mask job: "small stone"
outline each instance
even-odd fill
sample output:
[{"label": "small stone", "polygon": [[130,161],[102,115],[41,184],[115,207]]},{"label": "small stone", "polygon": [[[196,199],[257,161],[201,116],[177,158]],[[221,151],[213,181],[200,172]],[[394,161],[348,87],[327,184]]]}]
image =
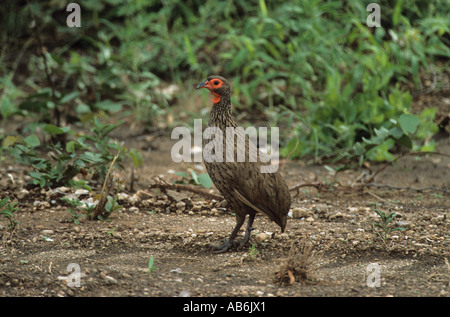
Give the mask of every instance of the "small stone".
[{"label": "small stone", "polygon": [[117,199],[120,201],[128,201],[130,197],[128,194],[124,193],[118,193],[117,195]]},{"label": "small stone", "polygon": [[151,199],[154,196],[150,193],[146,192],[142,190],[140,190],[135,194],[143,200]]},{"label": "small stone", "polygon": [[167,190],[167,195],[170,199],[175,201],[178,202],[182,200],[188,199],[190,197],[187,194],[178,192],[176,191],[171,190]]},{"label": "small stone", "polygon": [[310,212],[307,210],[306,209],[297,207],[298,208],[293,208],[290,213],[293,219],[298,219],[310,216]]},{"label": "small stone", "polygon": [[135,205],[142,201],[141,197],[139,197],[139,196],[135,194],[129,198],[128,201],[130,204]]},{"label": "small stone", "polygon": [[108,275],[107,274],[104,278],[106,281],[112,284],[117,284],[117,280],[114,278]]},{"label": "small stone", "polygon": [[19,199],[23,199],[27,196],[29,195],[29,191],[25,189],[21,189],[17,195],[18,200]]},{"label": "small stone", "polygon": [[185,290],[184,290],[179,293],[179,297],[190,297],[191,295],[189,291]]},{"label": "small stone", "polygon": [[176,203],[176,207],[178,211],[179,209],[181,212],[185,211],[186,207],[186,203],[182,201],[180,201]]},{"label": "small stone", "polygon": [[83,195],[89,195],[89,191],[85,189],[77,189],[74,194],[77,197],[79,197]]},{"label": "small stone", "polygon": [[139,208],[135,207],[131,207],[130,206],[129,211],[135,214],[138,214],[139,212]]},{"label": "small stone", "polygon": [[255,237],[255,239],[257,243],[261,243],[268,239],[269,237],[269,235],[267,233],[263,232],[262,233],[258,233]]},{"label": "small stone", "polygon": [[54,233],[54,231],[49,229],[44,229],[46,230],[42,230],[42,234],[47,235],[55,234]]}]

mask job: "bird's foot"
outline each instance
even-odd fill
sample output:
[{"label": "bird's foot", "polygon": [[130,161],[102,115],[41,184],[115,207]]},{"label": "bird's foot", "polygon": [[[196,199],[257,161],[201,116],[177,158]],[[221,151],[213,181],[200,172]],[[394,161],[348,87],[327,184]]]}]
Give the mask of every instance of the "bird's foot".
[{"label": "bird's foot", "polygon": [[250,239],[250,237],[244,237],[243,239],[230,241],[228,238],[223,244],[217,245],[210,245],[210,247],[214,249],[216,254],[217,253],[224,253],[228,251],[232,248],[235,247],[238,249],[240,249],[246,245]]},{"label": "bird's foot", "polygon": [[235,241],[234,244],[237,245],[237,249],[241,249],[242,248],[248,243],[250,239],[247,239],[243,238],[243,239]]},{"label": "bird's foot", "polygon": [[234,242],[227,239],[225,242],[225,243],[218,245],[211,245],[209,246],[215,250],[215,253],[223,253],[227,252],[230,248],[234,246],[235,243]]},{"label": "bird's foot", "polygon": [[210,244],[210,247],[214,249],[215,251],[215,253],[224,253],[228,251],[232,248],[236,248],[235,247],[238,249],[245,245],[248,240],[247,241],[239,240],[235,240],[231,241],[228,239],[226,239],[224,243],[219,245],[214,245]]},{"label": "bird's foot", "polygon": [[243,238],[243,239],[234,242],[238,244],[238,249],[242,248],[243,247],[249,242],[250,238],[251,231],[255,229],[250,227],[248,227],[246,232]]}]

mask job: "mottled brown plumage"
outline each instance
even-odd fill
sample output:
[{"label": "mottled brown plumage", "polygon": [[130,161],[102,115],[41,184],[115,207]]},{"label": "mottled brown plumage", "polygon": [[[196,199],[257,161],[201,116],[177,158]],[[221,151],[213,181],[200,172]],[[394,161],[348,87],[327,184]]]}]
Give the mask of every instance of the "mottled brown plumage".
[{"label": "mottled brown plumage", "polygon": [[[249,218],[244,237],[238,245],[243,246],[249,241],[254,219],[257,212],[263,213],[280,226],[284,233],[291,201],[288,187],[278,171],[271,173],[261,173],[261,166],[270,164],[269,158],[264,153],[260,152],[244,133],[242,129],[235,129],[235,134],[230,137],[226,134],[226,127],[237,128],[238,126],[232,113],[230,98],[230,87],[226,78],[216,75],[211,75],[203,82],[198,84],[196,88],[207,88],[214,95],[212,108],[208,125],[209,128],[219,128],[222,132],[223,137],[221,139],[217,133],[209,140],[204,138],[204,162],[208,173],[219,192],[225,197],[236,216],[236,225],[228,239],[225,243],[215,248],[220,252],[225,252],[233,246],[235,237],[243,224],[248,213]],[[239,140],[245,143],[245,161],[239,163],[237,147]],[[223,145],[223,152],[214,152],[208,157],[206,146]],[[250,160],[253,154],[258,160]],[[218,161],[216,157],[222,157],[222,162]],[[211,159],[215,154],[216,160]]]}]

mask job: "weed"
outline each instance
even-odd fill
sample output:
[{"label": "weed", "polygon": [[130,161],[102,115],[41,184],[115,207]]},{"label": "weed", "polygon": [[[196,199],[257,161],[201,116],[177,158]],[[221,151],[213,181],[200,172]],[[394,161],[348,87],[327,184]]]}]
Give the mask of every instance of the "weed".
[{"label": "weed", "polygon": [[378,209],[374,209],[379,216],[381,221],[380,223],[373,222],[371,226],[379,228],[381,229],[381,233],[377,229],[376,233],[381,237],[381,239],[385,242],[392,231],[403,231],[406,229],[403,227],[395,227],[393,228],[391,224],[394,219],[397,215],[397,213],[396,212],[392,212],[388,214],[385,213]]},{"label": "weed", "polygon": [[79,200],[75,198],[70,199],[66,198],[61,198],[62,201],[66,202],[69,206],[69,208],[67,208],[67,211],[70,215],[69,221],[73,221],[74,224],[78,225],[79,223],[79,218],[83,216],[83,214],[77,212],[78,207],[82,205],[83,203]]},{"label": "weed", "polygon": [[176,175],[181,177],[181,179],[176,181],[176,183],[183,184],[193,184],[201,186],[205,188],[210,188],[212,185],[212,181],[208,174],[206,173],[197,174],[195,171],[191,170],[189,175],[185,172],[177,172]]},{"label": "weed", "polygon": [[94,220],[105,220],[109,217],[111,213],[122,208],[122,206],[118,204],[117,199],[118,199],[116,194],[112,194],[116,189],[116,187],[118,191],[121,182],[115,179],[112,169],[114,165],[120,154],[120,152],[118,152],[112,161],[107,172],[105,180],[101,191],[99,194],[95,195],[94,200],[98,200],[98,204],[92,209],[92,212],[87,215],[89,219]]},{"label": "weed", "polygon": [[154,266],[154,260],[153,256],[151,256],[148,263],[148,273],[152,273],[153,271],[158,269],[158,268]]},{"label": "weed", "polygon": [[255,244],[251,244],[253,245],[249,248],[249,254],[251,259],[254,260],[255,260],[259,252],[260,251],[256,249],[256,245]]},{"label": "weed", "polygon": [[314,282],[311,274],[314,268],[312,266],[314,258],[313,244],[305,242],[302,241],[297,249],[292,242],[288,257],[280,266],[278,270],[275,274],[275,280],[276,284],[281,285],[291,285],[296,282]]},{"label": "weed", "polygon": [[124,155],[128,156],[137,168],[142,162],[142,155],[134,149],[128,149],[110,139],[107,135],[122,123],[112,125],[101,123],[95,116],[92,120],[93,125],[90,130],[90,134],[80,135],[68,127],[61,128],[50,124],[43,125],[43,130],[48,137],[64,134],[70,135],[72,139],[63,144],[59,142],[55,144],[49,143],[46,153],[42,153],[37,149],[42,145],[36,134],[32,134],[24,138],[13,136],[9,136],[5,138],[2,149],[8,152],[18,163],[29,166],[33,169],[30,173],[32,184],[42,187],[49,186],[69,186],[89,188],[83,179],[73,180],[76,175],[86,176],[90,172],[94,178],[102,180],[106,177],[107,167],[114,157],[110,152],[117,151],[121,154],[116,159],[119,166],[123,167],[122,162]]},{"label": "weed", "polygon": [[8,222],[8,228],[9,230],[13,230],[19,223],[19,221],[14,220],[13,217],[18,208],[16,207],[18,203],[17,202],[11,203],[9,197],[6,197],[1,200],[0,201],[0,214],[1,218],[6,219]]}]

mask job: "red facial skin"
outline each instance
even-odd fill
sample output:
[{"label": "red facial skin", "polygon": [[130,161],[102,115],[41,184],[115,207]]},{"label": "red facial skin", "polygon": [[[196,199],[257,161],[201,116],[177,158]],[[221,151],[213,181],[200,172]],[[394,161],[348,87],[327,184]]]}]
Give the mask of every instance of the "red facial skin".
[{"label": "red facial skin", "polygon": [[197,88],[205,88],[209,90],[214,95],[213,102],[215,104],[219,103],[221,99],[221,96],[213,90],[220,88],[223,84],[222,80],[218,79],[210,79],[212,80],[207,80],[204,82],[198,85]]}]

